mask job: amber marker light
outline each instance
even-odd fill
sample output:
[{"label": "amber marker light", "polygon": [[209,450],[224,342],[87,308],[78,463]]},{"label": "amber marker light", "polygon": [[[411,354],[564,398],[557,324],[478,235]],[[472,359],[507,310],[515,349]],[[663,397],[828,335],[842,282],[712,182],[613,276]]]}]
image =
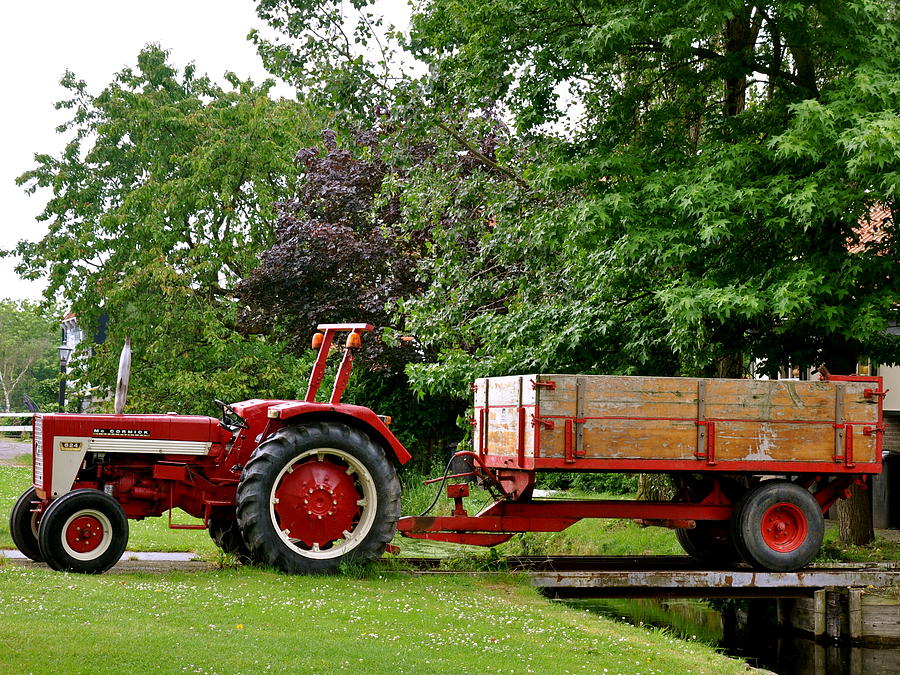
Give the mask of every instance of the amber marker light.
[{"label": "amber marker light", "polygon": [[357,348],[361,347],[361,338],[360,334],[355,332],[351,332],[348,336],[346,346],[349,348]]},{"label": "amber marker light", "polygon": [[318,332],[313,335],[311,345],[311,349],[319,349],[323,343],[324,339],[324,334],[319,332]]}]

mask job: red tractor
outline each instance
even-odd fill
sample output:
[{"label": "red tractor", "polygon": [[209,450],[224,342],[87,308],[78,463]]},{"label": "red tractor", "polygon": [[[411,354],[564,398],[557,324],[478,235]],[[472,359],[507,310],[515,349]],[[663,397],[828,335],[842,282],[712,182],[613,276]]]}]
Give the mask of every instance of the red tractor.
[{"label": "red tractor", "polygon": [[[177,507],[201,519],[204,527],[225,551],[293,573],[332,571],[344,560],[380,557],[398,529],[406,537],[491,546],[526,531],[558,532],[585,518],[632,518],[643,524],[674,528],[685,552],[706,564],[731,565],[741,560],[761,570],[797,570],[811,561],[822,543],[825,513],[856,484],[881,471],[884,387],[880,377],[823,375],[819,381],[774,381],[546,374],[483,378],[476,381],[473,449],[456,453],[468,469],[436,480],[472,478],[495,495],[496,501],[475,516],[466,511],[467,482],[446,485],[455,506],[450,516],[400,517],[400,486],[395,469],[411,457],[386,426],[389,420],[364,407],[340,403],[365,324],[321,325],[312,345],[319,350],[304,401],[253,400],[222,406],[223,419],[174,415],[35,415],[33,486],[17,501],[11,516],[11,534],[21,552],[58,570],[100,573],[120,559],[128,540],[128,519],[158,516]],[[535,476],[540,471],[669,473],[679,487],[672,501],[534,499]],[[315,401],[338,332],[349,332],[329,402]],[[120,367],[120,388],[127,388],[127,367]],[[124,395],[117,394],[116,413],[123,411]]]},{"label": "red tractor", "polygon": [[[379,558],[393,537],[400,514],[400,484],[395,470],[411,457],[387,427],[390,420],[364,407],[340,403],[363,332],[373,328],[367,324],[321,325],[312,345],[319,350],[304,400],[251,400],[229,405],[221,402],[222,418],[177,415],[37,414],[34,420],[33,486],[20,497],[11,512],[10,527],[13,541],[26,556],[61,571],[102,573],[121,558],[128,540],[128,520],[170,514],[170,528],[206,529],[224,551],[293,573],[334,571],[342,560]],[[337,333],[348,332],[333,390],[327,403],[315,401]],[[202,525],[172,525],[171,510],[176,507],[204,521]],[[120,384],[127,381],[120,368]]]}]

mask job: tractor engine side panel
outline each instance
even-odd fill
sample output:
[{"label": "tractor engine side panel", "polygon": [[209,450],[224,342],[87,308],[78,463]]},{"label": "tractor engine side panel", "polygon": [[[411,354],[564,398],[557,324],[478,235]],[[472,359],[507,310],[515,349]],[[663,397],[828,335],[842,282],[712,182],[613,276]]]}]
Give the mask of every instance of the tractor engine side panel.
[{"label": "tractor engine side panel", "polygon": [[[86,476],[78,475],[89,467],[106,467],[125,464],[142,468],[148,477],[152,477],[153,466],[159,463],[187,461],[201,465],[210,463],[221,454],[231,435],[213,418],[197,416],[155,415],[91,415],[46,414],[34,416],[34,454],[33,475],[34,485],[46,499],[53,499],[71,490],[76,481],[82,482]],[[97,469],[95,479],[99,490],[105,478],[115,480],[112,475],[103,475],[109,469]]]}]

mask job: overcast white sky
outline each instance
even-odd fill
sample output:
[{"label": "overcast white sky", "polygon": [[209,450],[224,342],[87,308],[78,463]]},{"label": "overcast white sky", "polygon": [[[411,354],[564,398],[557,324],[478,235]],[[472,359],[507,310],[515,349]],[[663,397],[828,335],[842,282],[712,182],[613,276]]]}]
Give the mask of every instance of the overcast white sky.
[{"label": "overcast white sky", "polygon": [[[0,2],[0,26],[5,26],[0,44],[0,81],[4,90],[0,121],[3,136],[0,171],[0,249],[10,248],[21,239],[39,240],[46,228],[35,220],[46,198],[38,194],[29,198],[14,182],[16,177],[33,166],[35,152],[59,152],[63,139],[53,130],[66,117],[53,109],[53,103],[63,97],[59,79],[67,68],[86,81],[91,92],[97,92],[110,82],[114,73],[134,62],[140,49],[152,41],[171,51],[171,62],[180,68],[188,62],[220,82],[226,69],[258,81],[267,77],[252,45],[245,38],[250,29],[264,27],[255,14],[254,0],[156,0],[149,2],[114,0],[31,0],[27,2]],[[0,297],[39,299],[45,284],[25,282],[16,276],[12,258],[0,259]],[[405,1],[388,0],[390,14],[404,14]],[[395,23],[404,23],[395,16],[391,16]]]}]

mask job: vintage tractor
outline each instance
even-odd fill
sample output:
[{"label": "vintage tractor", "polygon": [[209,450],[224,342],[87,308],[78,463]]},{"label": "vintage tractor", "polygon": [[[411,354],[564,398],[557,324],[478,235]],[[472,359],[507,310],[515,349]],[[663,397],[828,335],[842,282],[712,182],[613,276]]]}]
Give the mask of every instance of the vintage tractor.
[{"label": "vintage tractor", "polygon": [[[120,560],[128,540],[128,520],[169,514],[170,528],[205,529],[224,551],[293,573],[324,572],[336,569],[343,560],[379,558],[392,539],[400,513],[400,486],[396,470],[411,457],[388,428],[390,420],[363,407],[341,403],[362,333],[373,328],[367,324],[321,324],[313,342],[318,352],[304,400],[249,400],[231,405],[220,402],[223,419],[173,414],[137,415],[111,414],[36,414],[34,420],[33,486],[20,497],[11,512],[10,529],[15,544],[28,557],[62,571],[101,573]],[[344,350],[328,402],[316,402],[330,351]],[[204,521],[202,525],[172,524],[171,511],[176,507]],[[127,368],[120,368],[119,391],[127,387]],[[344,346],[334,344],[338,333],[348,333]],[[116,401],[119,414],[125,399]]]},{"label": "vintage tractor", "polygon": [[[411,456],[388,429],[389,420],[364,407],[340,403],[365,324],[321,325],[312,345],[319,350],[304,401],[253,400],[222,406],[223,416],[42,414],[35,415],[33,485],[17,502],[11,514],[11,535],[22,552],[59,570],[102,573],[118,561],[129,537],[127,519],[158,516],[177,507],[203,520],[203,525],[171,526],[205,528],[225,551],[293,573],[332,571],[345,559],[373,559],[383,554],[396,531],[407,537],[488,546],[505,542],[519,532],[558,532],[585,518],[626,518],[675,529],[684,551],[705,564],[729,566],[742,561],[762,570],[790,571],[811,562],[822,542],[825,512],[881,468],[884,387],[880,377],[822,375],[818,382],[543,374],[482,378],[475,382],[473,449],[455,453],[468,467],[439,481],[472,478],[495,495],[495,502],[473,516],[466,511],[467,482],[446,485],[454,506],[451,515],[400,517],[400,486],[395,469]],[[535,476],[540,471],[669,473],[679,487],[672,501],[534,499]],[[329,402],[315,402],[336,334],[349,332]],[[115,411],[121,413],[124,399],[120,390]]]}]

